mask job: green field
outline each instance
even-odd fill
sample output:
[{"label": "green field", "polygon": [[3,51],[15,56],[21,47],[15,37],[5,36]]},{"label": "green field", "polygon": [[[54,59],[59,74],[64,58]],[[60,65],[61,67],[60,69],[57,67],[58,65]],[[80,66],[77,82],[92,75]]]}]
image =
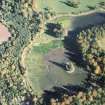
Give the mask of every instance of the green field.
[{"label": "green field", "polygon": [[33,52],[34,52],[38,53],[42,55],[42,54],[46,54],[52,49],[56,48],[63,47],[63,42],[62,42],[59,40],[55,40],[51,42],[46,44],[40,44],[39,46],[33,47]]},{"label": "green field", "polygon": [[[59,41],[56,41],[56,40],[52,41],[52,42],[46,44],[41,44],[39,46],[34,46],[34,44],[30,50],[30,52],[27,54],[25,59],[26,68],[27,68],[27,76],[28,76],[30,82],[35,93],[39,95],[41,95],[43,93],[43,90],[47,90],[47,89],[49,90],[49,89],[52,89],[54,86],[63,86],[63,85],[67,85],[68,83],[72,83],[72,84],[80,84],[82,80],[86,77],[86,73],[85,72],[83,72],[83,68],[80,68],[76,66],[75,64],[76,72],[72,74],[69,74],[67,72],[65,72],[65,69],[61,67],[59,67],[59,66],[55,65],[53,63],[48,63],[48,62],[51,62],[49,60],[51,60],[51,58],[53,59],[53,58],[57,60],[55,60],[56,62],[64,62],[65,61],[64,59],[66,59],[66,56],[62,55],[62,50],[59,50],[59,49],[65,49],[63,48],[63,43]],[[53,52],[53,54],[50,55],[51,58],[50,59],[48,58],[46,59],[46,56],[49,57],[49,53],[52,53]],[[56,51],[58,49],[59,53],[56,55],[57,52]],[[48,61],[46,61],[48,59]],[[54,52],[56,52],[54,53]],[[54,55],[53,55],[54,54]],[[62,56],[61,56],[62,55]],[[51,56],[52,56],[52,57]],[[46,62],[47,62],[47,63]],[[50,65],[49,65],[50,64]]]},{"label": "green field", "polygon": [[71,23],[70,18],[69,16],[63,16],[65,17],[61,17],[56,19],[51,22],[56,23],[60,23],[65,29],[70,28]]},{"label": "green field", "polygon": [[[42,90],[44,90],[40,88],[42,83],[43,82],[47,80],[45,79],[48,79],[43,77],[47,74],[46,73],[44,70],[46,68],[46,64],[45,66],[43,59],[43,56],[49,52],[51,50],[56,48],[63,47],[63,43],[60,41],[55,40],[46,44],[40,44],[39,46],[35,46],[33,45],[29,54],[27,54],[25,61],[26,66],[27,70],[28,76],[29,79],[32,84],[32,86],[36,94],[38,91],[38,94],[42,93]],[[39,80],[43,79],[42,80],[42,81]]]},{"label": "green field", "polygon": [[67,4],[62,3],[62,1],[64,2],[66,0],[40,0],[36,0],[38,10],[42,11],[44,9],[42,8],[48,7],[52,9],[54,9],[52,10],[58,13],[68,13],[69,11],[69,13],[73,12],[76,13],[80,12],[87,11],[89,10],[88,6],[97,7],[99,6],[98,3],[103,2],[105,2],[105,0],[80,0],[80,3],[78,8],[74,8],[66,5]]}]

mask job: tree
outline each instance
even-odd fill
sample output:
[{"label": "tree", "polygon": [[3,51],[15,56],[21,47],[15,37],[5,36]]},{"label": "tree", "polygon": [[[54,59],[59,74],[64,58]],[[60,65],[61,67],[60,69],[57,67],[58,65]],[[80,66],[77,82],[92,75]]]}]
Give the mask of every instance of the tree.
[{"label": "tree", "polygon": [[46,33],[53,36],[57,38],[61,38],[63,36],[64,32],[64,30],[61,24],[59,23],[49,23],[45,26],[47,27]]},{"label": "tree", "polygon": [[70,0],[66,0],[67,5],[74,8],[78,8],[79,1],[78,3],[77,0],[72,1]]}]

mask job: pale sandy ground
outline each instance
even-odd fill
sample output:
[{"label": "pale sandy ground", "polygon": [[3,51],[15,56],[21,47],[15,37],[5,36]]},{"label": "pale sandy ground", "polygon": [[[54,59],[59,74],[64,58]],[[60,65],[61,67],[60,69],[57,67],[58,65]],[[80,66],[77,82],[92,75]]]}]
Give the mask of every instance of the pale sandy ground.
[{"label": "pale sandy ground", "polygon": [[1,23],[0,24],[0,45],[3,41],[7,41],[8,39],[11,35],[7,28]]}]

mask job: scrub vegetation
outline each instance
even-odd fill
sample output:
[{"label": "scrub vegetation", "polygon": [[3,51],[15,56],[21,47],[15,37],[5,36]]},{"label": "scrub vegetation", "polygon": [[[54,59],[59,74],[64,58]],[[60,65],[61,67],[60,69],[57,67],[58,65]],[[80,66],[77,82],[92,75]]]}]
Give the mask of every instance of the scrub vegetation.
[{"label": "scrub vegetation", "polygon": [[[5,24],[5,25],[9,30],[10,34],[11,32],[11,37],[7,42],[3,42],[0,46],[0,98],[1,96],[0,103],[3,105],[20,105],[23,103],[25,104],[26,102],[24,101],[28,99],[26,98],[32,97],[31,90],[25,81],[23,74],[24,74],[25,70],[20,64],[21,55],[24,48],[25,47],[28,45],[31,40],[35,35],[36,32],[38,32],[38,28],[40,23],[40,21],[38,18],[38,14],[31,9],[31,2],[26,2],[23,0],[1,0],[0,3],[0,19],[1,23]],[[31,11],[32,12],[27,12],[26,11],[27,15],[25,15],[25,11],[23,11],[23,9],[26,10],[25,5],[27,5],[28,10],[30,7]]]}]

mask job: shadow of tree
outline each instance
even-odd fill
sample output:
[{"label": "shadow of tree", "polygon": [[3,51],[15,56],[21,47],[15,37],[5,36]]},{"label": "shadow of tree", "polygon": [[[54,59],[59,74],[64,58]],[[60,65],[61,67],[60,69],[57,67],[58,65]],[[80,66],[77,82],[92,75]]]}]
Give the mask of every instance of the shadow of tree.
[{"label": "shadow of tree", "polygon": [[87,5],[87,6],[89,9],[90,10],[95,10],[97,8],[95,6],[91,6]]},{"label": "shadow of tree", "polygon": [[70,7],[71,7],[71,5],[64,1],[58,1],[60,2]]},{"label": "shadow of tree", "polygon": [[[104,18],[105,18],[105,13],[98,13],[98,15],[99,15]],[[105,23],[105,21],[102,22]]]},{"label": "shadow of tree", "polygon": [[67,86],[57,87],[53,87],[53,91],[49,91],[45,90],[43,96],[44,97],[43,102],[46,104],[44,105],[49,105],[50,103],[50,99],[53,98],[60,100],[61,100],[62,96],[65,94],[69,95],[70,96],[76,95],[79,91],[81,91],[86,92],[87,90],[87,89],[81,86],[77,85],[73,86],[75,85],[69,85]]},{"label": "shadow of tree", "polygon": [[67,6],[75,8],[78,8],[78,4],[77,4],[74,2],[67,0],[65,1],[58,1],[66,5]]},{"label": "shadow of tree", "polygon": [[70,31],[69,30],[68,35],[69,36],[65,37],[64,44],[65,49],[69,51],[67,52],[65,52],[65,53],[71,61],[75,62],[77,66],[86,68],[86,63],[83,59],[83,56],[80,50],[79,46],[77,42],[77,38],[76,40],[78,33],[79,35],[80,30],[79,32],[80,29],[79,28],[77,32],[77,30],[75,31]]},{"label": "shadow of tree", "polygon": [[30,94],[31,93],[26,93],[25,95],[25,99],[22,103],[22,105],[28,105],[26,104],[30,105],[34,105],[36,103],[32,100],[34,99],[34,95]]},{"label": "shadow of tree", "polygon": [[[52,98],[56,99],[60,101],[61,100],[63,95],[65,94],[69,96],[73,96],[78,94],[79,92],[83,92],[87,93],[89,90],[96,89],[99,87],[103,87],[104,89],[105,85],[105,76],[99,77],[98,79],[92,78],[92,75],[90,74],[88,74],[88,76],[83,82],[82,80],[82,84],[78,85],[71,85],[73,84],[64,85],[60,87],[56,87],[56,86],[51,89],[53,90],[44,90],[44,92],[40,99],[38,100],[38,104],[36,105],[50,105],[50,99]],[[26,97],[22,105],[28,105],[26,104],[31,105],[35,105],[35,102],[33,100],[35,96],[30,94],[27,94],[25,95]]]},{"label": "shadow of tree", "polygon": [[49,23],[47,24],[46,25],[47,30],[46,28],[45,32],[46,34],[51,35],[55,37],[55,34],[53,30],[54,30],[55,26],[55,24],[53,23]]},{"label": "shadow of tree", "polygon": [[71,84],[65,85],[61,87],[58,87],[54,86],[52,91],[50,90],[51,91],[45,90],[43,96],[43,101],[44,105],[49,105],[50,103],[50,99],[52,98],[56,99],[60,101],[61,100],[63,95],[65,94],[69,96],[73,96],[78,94],[79,92],[83,92],[87,93],[89,91],[93,89],[96,89],[100,87],[105,87],[105,76],[103,77],[102,78],[104,82],[101,81],[101,78],[100,80],[96,80],[92,78],[91,79],[91,74],[89,74],[89,76],[86,80],[85,79],[81,85],[73,85]]},{"label": "shadow of tree", "polygon": [[[81,52],[79,44],[77,42],[77,37],[82,30],[84,30],[84,31],[88,29],[90,29],[95,25],[89,25],[83,28],[78,27],[74,30],[70,31],[68,31],[68,35],[69,36],[65,37],[64,42],[64,48],[69,52],[65,52],[65,53],[71,61],[75,62],[77,66],[82,67],[85,69],[87,68],[86,64],[87,66],[87,62],[84,60],[82,52]],[[105,24],[103,22],[99,24],[97,25],[100,25]],[[100,13],[100,15],[104,16],[105,15]]]},{"label": "shadow of tree", "polygon": [[61,63],[49,60],[51,61],[48,61],[55,65],[65,70],[66,70],[66,68],[65,63]]},{"label": "shadow of tree", "polygon": [[46,27],[45,33],[52,36],[56,38],[61,36],[59,34],[59,33],[61,29],[62,29],[61,24],[57,23],[48,23],[47,22]]}]

